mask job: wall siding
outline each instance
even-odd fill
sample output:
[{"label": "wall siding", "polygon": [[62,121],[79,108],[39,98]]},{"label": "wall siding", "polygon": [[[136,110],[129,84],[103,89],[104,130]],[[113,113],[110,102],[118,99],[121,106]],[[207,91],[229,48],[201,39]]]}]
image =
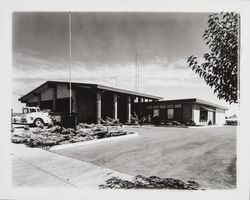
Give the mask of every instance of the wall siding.
[{"label": "wall siding", "polygon": [[215,120],[217,125],[221,125],[225,124],[225,110],[217,108],[216,109],[216,115]]},{"label": "wall siding", "polygon": [[41,92],[41,101],[46,101],[54,99],[53,98],[53,88],[47,88]]},{"label": "wall siding", "polygon": [[[76,105],[78,117],[78,122],[95,123],[96,123],[96,92],[92,90],[82,89],[77,89],[76,94]],[[103,104],[102,106],[104,106]]]},{"label": "wall siding", "polygon": [[183,122],[190,122],[188,121],[192,120],[192,104],[183,104]]},{"label": "wall siding", "polygon": [[[70,92],[67,85],[62,84],[58,84],[57,87],[57,99],[68,98],[69,98],[69,94]],[[72,96],[74,96],[74,91],[72,88]]]},{"label": "wall siding", "polygon": [[28,99],[28,103],[36,103],[37,102],[38,104],[39,98],[36,96],[34,96]]}]

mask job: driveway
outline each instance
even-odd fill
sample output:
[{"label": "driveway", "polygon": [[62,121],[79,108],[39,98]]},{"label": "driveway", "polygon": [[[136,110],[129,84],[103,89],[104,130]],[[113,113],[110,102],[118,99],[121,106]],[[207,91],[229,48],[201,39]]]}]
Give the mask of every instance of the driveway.
[{"label": "driveway", "polygon": [[225,127],[201,128],[192,129],[186,128],[145,127],[131,129],[138,132],[140,136],[133,138],[83,146],[79,146],[55,151],[57,153],[75,159],[95,164],[96,165],[115,170],[133,176],[137,175],[167,177],[180,179],[184,181],[193,180],[201,184],[202,188],[224,189],[236,187],[236,127],[223,126]]}]

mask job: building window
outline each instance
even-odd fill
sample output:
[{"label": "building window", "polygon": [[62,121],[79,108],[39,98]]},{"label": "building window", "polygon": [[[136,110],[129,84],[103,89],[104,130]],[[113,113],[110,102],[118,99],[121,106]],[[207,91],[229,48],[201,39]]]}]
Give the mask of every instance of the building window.
[{"label": "building window", "polygon": [[200,121],[207,121],[208,117],[208,111],[203,109],[201,109],[200,112]]},{"label": "building window", "polygon": [[174,105],[173,104],[169,104],[168,103],[167,108],[174,108]]},{"label": "building window", "polygon": [[160,105],[160,108],[166,108],[166,105]]},{"label": "building window", "polygon": [[168,119],[173,119],[174,117],[174,109],[173,108],[169,108],[168,110],[167,108]]},{"label": "building window", "polygon": [[159,116],[159,109],[154,109],[153,112],[153,116]]},{"label": "building window", "polygon": [[175,104],[174,107],[177,108],[181,108],[182,106],[182,104]]}]

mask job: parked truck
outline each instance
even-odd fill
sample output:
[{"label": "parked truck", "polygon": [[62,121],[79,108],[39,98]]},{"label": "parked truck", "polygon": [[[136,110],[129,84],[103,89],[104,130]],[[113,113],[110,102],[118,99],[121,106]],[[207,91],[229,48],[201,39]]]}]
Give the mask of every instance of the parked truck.
[{"label": "parked truck", "polygon": [[229,125],[238,125],[238,119],[236,115],[232,115],[234,116],[226,117],[226,124]]},{"label": "parked truck", "polygon": [[38,108],[40,107],[24,107],[22,113],[20,117],[20,123],[22,124],[38,126],[44,125],[52,122],[52,120],[49,114],[50,113],[46,111],[42,111]]}]

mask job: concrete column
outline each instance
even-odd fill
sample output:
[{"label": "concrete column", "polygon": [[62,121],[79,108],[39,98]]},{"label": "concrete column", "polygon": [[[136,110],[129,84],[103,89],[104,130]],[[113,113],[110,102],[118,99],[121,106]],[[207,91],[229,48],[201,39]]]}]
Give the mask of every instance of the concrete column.
[{"label": "concrete column", "polygon": [[192,116],[191,120],[194,121],[195,121],[194,114],[194,106],[193,104],[191,108],[192,110]]},{"label": "concrete column", "polygon": [[127,122],[130,123],[131,119],[131,98],[129,95],[127,98]]},{"label": "concrete column", "polygon": [[101,122],[101,94],[98,90],[96,94],[97,95],[96,98],[96,112],[97,116],[96,114],[97,121],[97,124],[100,124]]},{"label": "concrete column", "polygon": [[53,112],[57,111],[56,110],[56,105],[57,93],[57,89],[56,85],[53,89]]},{"label": "concrete column", "polygon": [[117,119],[117,110],[118,112],[117,105],[117,94],[114,94],[113,97],[113,117],[116,121]]}]

